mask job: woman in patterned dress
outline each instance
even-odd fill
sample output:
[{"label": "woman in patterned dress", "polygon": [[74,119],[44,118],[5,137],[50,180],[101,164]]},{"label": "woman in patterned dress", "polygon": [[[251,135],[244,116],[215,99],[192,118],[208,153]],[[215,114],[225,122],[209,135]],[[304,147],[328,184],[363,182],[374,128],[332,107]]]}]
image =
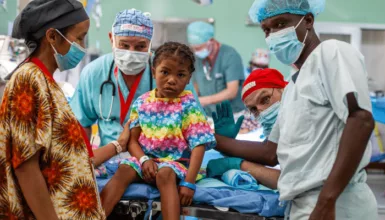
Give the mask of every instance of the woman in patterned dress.
[{"label": "woman in patterned dress", "polygon": [[[156,185],[160,192],[162,206],[161,209],[164,219],[170,220],[179,219],[180,213],[180,205],[190,205],[195,191],[195,183],[205,150],[215,147],[216,142],[213,133],[202,111],[191,92],[184,90],[189,81],[194,70],[194,56],[191,50],[185,45],[178,43],[170,42],[161,46],[155,53],[153,75],[156,81],[157,88],[139,97],[135,102],[131,110],[130,118],[131,122],[131,137],[129,143],[128,150],[133,157],[122,161],[118,170],[103,190],[101,196],[107,216],[119,200],[130,183],[142,181]],[[190,155],[189,163],[185,163],[182,159],[182,154],[187,151]]]},{"label": "woman in patterned dress", "polygon": [[32,50],[29,58],[16,69],[6,87],[0,110],[0,219],[105,219],[105,215],[101,205],[93,175],[91,161],[92,151],[82,129],[79,125],[62,91],[51,75],[58,69],[67,70],[75,67],[85,55],[85,37],[89,29],[90,21],[81,3],[75,0],[34,0],[29,3],[14,22],[13,37],[26,39],[27,44]]}]

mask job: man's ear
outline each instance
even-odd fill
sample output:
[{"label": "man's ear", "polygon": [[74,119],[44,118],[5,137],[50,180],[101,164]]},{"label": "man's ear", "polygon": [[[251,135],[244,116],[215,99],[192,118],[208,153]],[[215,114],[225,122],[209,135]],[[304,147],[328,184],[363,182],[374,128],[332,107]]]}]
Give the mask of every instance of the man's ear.
[{"label": "man's ear", "polygon": [[112,48],[114,46],[113,43],[113,37],[112,32],[109,32],[108,34]]},{"label": "man's ear", "polygon": [[54,46],[55,46],[58,40],[57,31],[53,28],[49,28],[46,32],[46,38],[48,42],[49,43],[53,45]]},{"label": "man's ear", "polygon": [[305,21],[306,29],[309,30],[313,29],[314,23],[314,17],[312,13],[307,13],[309,14],[305,15],[305,19],[304,19]]}]

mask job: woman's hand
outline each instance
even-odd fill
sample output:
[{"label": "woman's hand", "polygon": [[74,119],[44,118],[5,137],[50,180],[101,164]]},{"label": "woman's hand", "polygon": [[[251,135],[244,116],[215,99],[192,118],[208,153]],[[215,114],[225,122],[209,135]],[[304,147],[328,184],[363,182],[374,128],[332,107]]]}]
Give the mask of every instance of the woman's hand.
[{"label": "woman's hand", "polygon": [[181,186],[180,186],[179,190],[180,204],[183,206],[189,206],[192,204],[194,193],[195,195],[195,191],[187,187]]},{"label": "woman's hand", "polygon": [[131,121],[129,120],[124,126],[123,130],[119,137],[117,141],[121,145],[122,149],[123,152],[127,151],[128,142],[130,138],[130,125]]},{"label": "woman's hand", "polygon": [[157,165],[154,161],[150,159],[150,160],[145,161],[142,165],[142,172],[144,181],[148,183],[154,183],[156,179],[156,175],[158,170],[158,166]]}]

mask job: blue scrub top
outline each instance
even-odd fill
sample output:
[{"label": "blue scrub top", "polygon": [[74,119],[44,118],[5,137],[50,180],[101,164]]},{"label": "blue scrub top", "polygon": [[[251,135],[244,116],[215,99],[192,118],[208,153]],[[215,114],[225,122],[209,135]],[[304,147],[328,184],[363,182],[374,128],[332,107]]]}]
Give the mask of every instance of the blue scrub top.
[{"label": "blue scrub top", "polygon": [[[203,60],[198,58],[197,59],[195,65],[196,70],[193,74],[192,78],[194,83],[197,83],[199,90],[200,96],[210,96],[218,93],[222,91],[227,88],[227,83],[234,81],[239,81],[239,89],[237,95],[234,99],[230,101],[234,113],[238,113],[245,109],[244,105],[241,98],[241,92],[243,83],[245,78],[244,69],[241,57],[239,53],[232,47],[224,44],[222,44],[218,53],[217,58],[213,67],[210,73],[211,79],[212,80],[208,80],[205,75],[203,65]],[[216,104],[204,106],[205,111],[208,116],[211,116],[212,112],[216,112]]]},{"label": "blue scrub top", "polygon": [[[98,127],[99,135],[101,139],[101,146],[103,146],[118,138],[123,129],[120,123],[120,103],[117,83],[118,83],[126,100],[129,92],[123,78],[119,73],[117,81],[113,73],[114,67],[109,73],[113,59],[112,53],[100,57],[86,66],[81,73],[80,80],[78,84],[74,95],[71,100],[70,104],[73,111],[79,121],[83,127],[89,127],[98,122]],[[151,72],[148,64],[147,66],[135,95],[134,100],[143,94],[157,87],[155,81],[156,80],[151,80]],[[100,88],[103,82],[107,80],[110,73],[111,79],[115,85],[115,95],[112,100],[112,86],[107,84],[103,87],[102,102],[101,106],[102,110],[102,114],[99,110],[99,102]],[[101,119],[101,113],[103,118],[107,118],[111,104],[112,102],[112,112],[111,117],[116,119],[112,121],[106,121]],[[188,84],[186,90],[192,91],[198,103],[199,101],[192,84]],[[129,119],[129,112],[124,121],[125,124]],[[149,86],[151,81],[153,85]]]}]

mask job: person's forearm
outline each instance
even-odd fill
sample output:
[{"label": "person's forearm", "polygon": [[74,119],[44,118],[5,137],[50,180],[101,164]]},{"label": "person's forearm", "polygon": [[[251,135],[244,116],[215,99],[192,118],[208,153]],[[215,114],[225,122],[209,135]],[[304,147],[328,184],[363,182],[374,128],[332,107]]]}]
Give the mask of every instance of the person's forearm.
[{"label": "person's forearm", "polygon": [[106,161],[110,159],[116,155],[117,154],[115,145],[113,145],[111,143],[97,149],[93,150],[94,155],[93,162],[95,167],[97,167]]},{"label": "person's forearm", "polygon": [[142,149],[140,145],[137,141],[130,141],[128,148],[128,152],[129,152],[131,156],[135,157],[139,160],[141,157],[145,156],[145,154]]},{"label": "person's forearm", "polygon": [[248,172],[261,184],[272,189],[277,189],[277,185],[280,173],[280,170],[278,170],[266,167],[262,165],[254,163],[247,161],[243,161],[241,165],[241,170]]},{"label": "person's forearm", "polygon": [[37,219],[42,219],[40,220],[49,219],[59,219],[56,213],[49,194],[48,188],[42,173],[39,166],[39,160],[40,154],[38,153],[19,167],[15,169],[15,173],[23,195],[26,200],[28,205]]},{"label": "person's forearm", "polygon": [[130,140],[128,146],[128,152],[129,152],[131,156],[136,157],[139,161],[141,157],[145,156],[145,155],[138,141],[141,133],[141,129],[140,127],[136,127],[131,130],[131,135]]},{"label": "person's forearm", "polygon": [[233,139],[218,135],[215,135],[217,142],[216,150],[221,152],[229,156],[242,158],[252,162],[258,163],[263,165],[274,166],[278,164],[276,152],[276,145],[270,146],[267,141],[263,142],[247,141]]},{"label": "person's forearm", "polygon": [[227,88],[216,94],[208,96],[203,97],[209,101],[209,104],[215,104],[220,103],[226,100],[233,100],[237,95],[237,91],[234,92],[234,91]]},{"label": "person's forearm", "polygon": [[192,150],[190,162],[185,181],[191,183],[195,183],[196,179],[197,176],[201,166],[205,151],[205,147],[203,145],[195,147],[193,150]]},{"label": "person's forearm", "polygon": [[374,127],[374,121],[370,113],[363,110],[361,110],[351,114],[347,121],[346,125],[343,131],[336,159],[330,174],[324,185],[319,197],[319,202],[335,202],[348,184],[352,177],[356,171],[359,164],[365,151],[371,134]]}]

